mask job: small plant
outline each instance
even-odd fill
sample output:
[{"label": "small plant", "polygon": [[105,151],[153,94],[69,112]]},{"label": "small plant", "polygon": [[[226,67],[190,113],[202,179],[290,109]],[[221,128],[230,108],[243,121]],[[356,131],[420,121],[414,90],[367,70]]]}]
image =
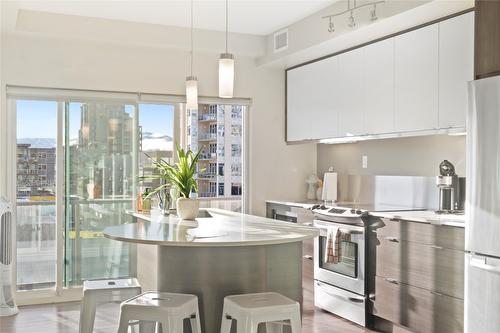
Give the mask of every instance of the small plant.
[{"label": "small plant", "polygon": [[148,195],[149,197],[171,186],[177,189],[180,195],[185,198],[189,198],[191,193],[198,191],[198,185],[195,178],[197,165],[201,151],[200,149],[196,154],[188,148],[187,152],[176,144],[176,151],[178,158],[178,162],[172,165],[162,160],[156,161],[149,157],[159,174],[143,177],[141,179],[159,179],[163,180],[163,184],[152,190]]}]

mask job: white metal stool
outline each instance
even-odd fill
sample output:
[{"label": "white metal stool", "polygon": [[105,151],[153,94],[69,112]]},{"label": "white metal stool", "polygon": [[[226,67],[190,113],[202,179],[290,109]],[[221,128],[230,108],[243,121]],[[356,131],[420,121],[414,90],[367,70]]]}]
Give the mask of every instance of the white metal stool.
[{"label": "white metal stool", "polygon": [[83,288],[83,296],[80,313],[79,332],[82,333],[92,333],[94,325],[96,309],[97,305],[105,303],[116,302],[121,302],[137,295],[141,294],[141,287],[136,278],[127,278],[123,279],[90,280],[84,281]]},{"label": "white metal stool", "polygon": [[237,321],[237,333],[257,333],[259,323],[266,323],[266,332],[271,332],[282,331],[285,320],[289,320],[291,327],[293,333],[301,333],[301,328],[300,307],[299,303],[284,296],[278,293],[270,292],[264,293],[225,296],[224,300],[223,313],[221,327],[221,333],[230,333],[233,318]]},{"label": "white metal stool", "polygon": [[193,333],[201,333],[201,327],[198,304],[198,296],[187,294],[147,292],[123,302],[120,308],[120,325],[117,333],[126,333],[129,321],[134,320],[154,322],[160,323],[162,328],[163,333],[183,333],[183,323],[184,319],[190,319],[191,327]]}]

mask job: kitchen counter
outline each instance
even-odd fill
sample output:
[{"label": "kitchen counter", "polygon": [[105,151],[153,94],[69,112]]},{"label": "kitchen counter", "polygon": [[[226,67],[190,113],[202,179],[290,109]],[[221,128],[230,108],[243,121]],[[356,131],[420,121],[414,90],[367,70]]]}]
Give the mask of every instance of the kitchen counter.
[{"label": "kitchen counter", "polygon": [[[421,210],[390,210],[391,208],[384,207],[384,211],[372,211],[373,207],[369,205],[358,205],[359,208],[368,210],[370,216],[405,220],[423,223],[427,223],[439,225],[445,225],[457,227],[465,227],[465,215],[451,214],[438,214],[431,210],[419,209]],[[314,204],[322,204],[322,201],[296,201],[274,200],[267,200],[266,202],[271,204],[286,205],[286,206],[299,207],[306,209],[310,209]],[[348,207],[352,207],[353,203],[346,203],[344,206]],[[343,206],[341,202],[338,206]]]},{"label": "kitchen counter", "polygon": [[281,205],[290,206],[300,207],[306,209],[308,209],[315,205],[324,203],[324,201],[320,200],[299,200],[295,201],[279,200],[266,200],[266,203]]},{"label": "kitchen counter", "polygon": [[423,210],[421,211],[397,211],[375,212],[370,212],[371,216],[387,218],[394,219],[398,219],[431,224],[440,225],[444,225],[465,228],[465,215],[451,214],[438,214],[433,211],[427,210]]},{"label": "kitchen counter", "polygon": [[156,275],[154,290],[163,292],[188,293],[198,295],[202,326],[202,332],[215,333],[220,331],[224,297],[233,294],[268,292],[277,292],[302,303],[302,285],[303,241],[319,235],[319,231],[315,228],[277,221],[266,218],[231,212],[218,209],[200,209],[200,217],[193,221],[182,220],[174,216],[164,216],[155,211],[151,215],[129,212],[137,221],[136,223],[107,227],[104,231],[104,236],[111,239],[133,243],[140,243],[140,247],[156,246],[154,254],[137,260],[146,260],[152,268],[142,274]]},{"label": "kitchen counter", "polygon": [[219,209],[207,208],[199,211],[208,213],[210,217],[198,218],[194,221],[180,219],[172,215],[166,216],[159,214],[146,214],[129,212],[140,221],[136,223],[107,227],[104,231],[104,236],[110,239],[135,243],[149,244],[165,246],[182,246],[187,247],[204,246],[241,246],[264,245],[298,242],[318,236],[319,233],[316,228],[283,222],[261,217],[227,211]]}]

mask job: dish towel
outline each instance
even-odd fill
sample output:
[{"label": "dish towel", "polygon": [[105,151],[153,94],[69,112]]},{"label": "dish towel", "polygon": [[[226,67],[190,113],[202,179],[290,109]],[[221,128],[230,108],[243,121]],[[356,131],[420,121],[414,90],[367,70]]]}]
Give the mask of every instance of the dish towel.
[{"label": "dish towel", "polygon": [[325,252],[324,257],[324,263],[331,263],[336,264],[340,262],[342,257],[342,241],[350,241],[350,234],[342,232],[338,226],[331,226],[327,228],[327,235]]}]

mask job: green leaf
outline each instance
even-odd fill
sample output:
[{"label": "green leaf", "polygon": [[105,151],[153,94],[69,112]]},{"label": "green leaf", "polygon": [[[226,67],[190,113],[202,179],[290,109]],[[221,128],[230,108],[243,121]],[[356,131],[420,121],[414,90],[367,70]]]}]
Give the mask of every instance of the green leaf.
[{"label": "green leaf", "polygon": [[[142,177],[140,178],[149,180],[158,179],[165,180],[167,183],[153,190],[154,194],[161,190],[166,185],[171,185],[175,187],[183,197],[189,198],[192,191],[198,191],[198,184],[196,180],[196,169],[202,149],[201,149],[195,154],[190,150],[185,151],[176,142],[176,151],[178,158],[178,162],[172,165],[162,160],[158,161],[153,160],[150,156],[146,154],[152,161],[155,168],[159,173],[158,175],[154,175]],[[204,169],[199,171],[202,172],[206,170]]]}]

